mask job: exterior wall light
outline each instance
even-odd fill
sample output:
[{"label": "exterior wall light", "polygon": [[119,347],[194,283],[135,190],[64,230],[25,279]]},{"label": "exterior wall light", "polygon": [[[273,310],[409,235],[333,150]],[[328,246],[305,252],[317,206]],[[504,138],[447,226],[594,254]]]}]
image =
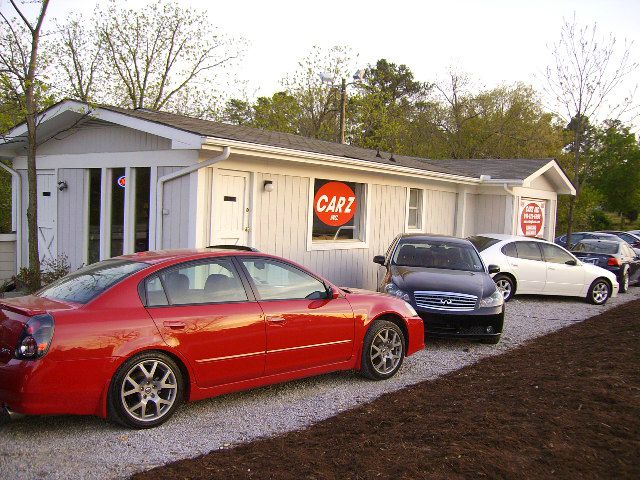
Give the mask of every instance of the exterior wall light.
[{"label": "exterior wall light", "polygon": [[270,180],[266,180],[265,182],[264,180],[264,191],[268,192],[272,192],[275,188],[274,182]]},{"label": "exterior wall light", "polygon": [[58,180],[57,185],[59,191],[63,191],[67,189],[68,187],[67,182],[65,181],[59,181]]}]

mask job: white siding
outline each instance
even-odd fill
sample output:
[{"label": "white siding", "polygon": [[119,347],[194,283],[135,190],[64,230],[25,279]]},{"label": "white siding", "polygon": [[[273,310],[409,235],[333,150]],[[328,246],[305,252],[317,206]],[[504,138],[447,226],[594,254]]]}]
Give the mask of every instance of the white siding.
[{"label": "white siding", "polygon": [[434,234],[455,235],[455,227],[457,194],[452,192],[448,192],[431,190],[427,190],[425,206],[426,212],[426,219],[425,232]]},{"label": "white siding", "polygon": [[474,234],[491,233],[512,233],[505,231],[506,195],[482,194],[474,195],[475,199],[475,225]]},{"label": "white siding", "polygon": [[80,268],[84,262],[84,236],[86,235],[84,213],[84,205],[88,198],[85,189],[85,177],[89,172],[84,169],[59,169],[58,174],[58,181],[66,181],[68,188],[58,192],[57,212],[58,212],[57,238],[58,255],[66,255],[72,270]]},{"label": "white siding", "polygon": [[[196,209],[195,204],[190,207],[190,176],[186,175],[169,181],[164,184],[163,203],[162,209],[168,213],[163,216],[163,230],[162,249],[181,248],[185,248],[189,246],[189,226],[190,208]],[[160,177],[181,169],[183,167],[158,167],[158,177]]]},{"label": "white siding", "polygon": [[5,280],[9,279],[16,274],[16,234],[0,234],[0,285]]}]

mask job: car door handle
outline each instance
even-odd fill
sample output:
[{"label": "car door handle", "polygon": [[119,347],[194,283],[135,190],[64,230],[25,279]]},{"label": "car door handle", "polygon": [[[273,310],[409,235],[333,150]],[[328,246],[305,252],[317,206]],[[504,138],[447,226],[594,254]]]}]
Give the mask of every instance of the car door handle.
[{"label": "car door handle", "polygon": [[277,315],[267,315],[266,318],[267,322],[274,324],[283,324],[287,321],[286,320],[283,316]]},{"label": "car door handle", "polygon": [[186,327],[186,323],[181,321],[163,321],[163,326],[168,328],[175,329],[182,329]]},{"label": "car door handle", "polygon": [[549,266],[548,269],[554,271],[557,269],[554,267]]}]

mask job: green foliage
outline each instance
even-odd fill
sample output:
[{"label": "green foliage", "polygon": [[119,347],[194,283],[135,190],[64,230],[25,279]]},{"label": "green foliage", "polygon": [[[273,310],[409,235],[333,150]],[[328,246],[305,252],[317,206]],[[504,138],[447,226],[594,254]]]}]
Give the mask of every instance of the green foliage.
[{"label": "green foliage", "polygon": [[[598,225],[607,223],[602,217],[604,213],[602,207],[603,201],[603,197],[599,191],[587,184],[583,189],[581,194],[577,199],[575,203],[573,231],[588,231],[598,229]],[[558,235],[567,231],[568,223],[568,216],[570,197],[565,195],[558,197],[558,210],[556,231]]]}]

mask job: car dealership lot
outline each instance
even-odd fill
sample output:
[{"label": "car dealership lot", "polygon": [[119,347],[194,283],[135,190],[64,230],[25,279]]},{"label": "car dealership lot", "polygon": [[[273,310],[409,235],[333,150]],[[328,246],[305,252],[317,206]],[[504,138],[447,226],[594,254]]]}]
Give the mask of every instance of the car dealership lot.
[{"label": "car dealership lot", "polygon": [[5,478],[116,478],[177,459],[193,456],[236,443],[301,427],[377,397],[383,393],[425,380],[431,379],[474,362],[481,358],[517,346],[530,339],[592,316],[608,308],[640,297],[640,288],[632,287],[630,292],[612,300],[604,307],[595,307],[577,299],[517,297],[507,305],[507,315],[501,343],[496,346],[453,340],[429,340],[426,350],[408,359],[397,376],[385,382],[370,382],[353,373],[339,373],[216,398],[186,405],[166,424],[154,429],[141,431],[127,430],[97,418],[85,417],[42,417],[24,418],[0,426],[0,470]]}]

